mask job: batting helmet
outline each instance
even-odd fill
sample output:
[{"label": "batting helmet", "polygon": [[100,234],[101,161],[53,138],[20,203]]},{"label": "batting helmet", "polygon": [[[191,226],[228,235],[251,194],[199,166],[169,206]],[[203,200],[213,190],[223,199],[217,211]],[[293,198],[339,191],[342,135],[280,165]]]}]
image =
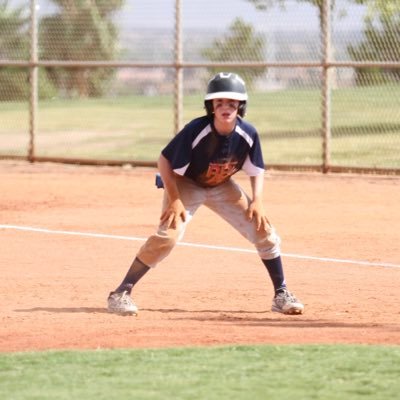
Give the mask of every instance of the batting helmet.
[{"label": "batting helmet", "polygon": [[220,72],[211,79],[208,83],[207,92],[205,96],[204,103],[208,116],[211,116],[213,112],[212,100],[219,98],[226,98],[240,101],[238,113],[242,118],[245,115],[248,96],[246,90],[245,83],[241,77],[234,73],[230,73]]}]

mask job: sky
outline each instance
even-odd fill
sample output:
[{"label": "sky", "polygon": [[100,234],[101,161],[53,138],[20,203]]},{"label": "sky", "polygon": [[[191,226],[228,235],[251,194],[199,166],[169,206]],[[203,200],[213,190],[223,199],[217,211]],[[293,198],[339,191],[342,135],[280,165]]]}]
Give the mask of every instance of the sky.
[{"label": "sky", "polygon": [[[307,2],[301,2],[297,0],[286,0],[286,6],[284,10],[277,6],[265,12],[256,11],[253,6],[245,0],[181,0],[182,25],[183,29],[193,28],[198,29],[219,28],[224,31],[232,22],[238,16],[242,17],[246,22],[250,22],[269,31],[284,30],[315,30],[319,28],[318,9]],[[117,19],[126,27],[148,28],[152,27],[163,28],[173,28],[175,0],[125,0],[123,8],[117,15]],[[333,15],[336,27],[344,30],[349,29],[361,29],[366,7],[352,4],[351,0],[336,0],[337,7]],[[39,11],[37,15],[41,16],[54,12],[55,7],[51,0],[36,0]],[[30,0],[11,0],[11,4],[26,4],[29,10]]]},{"label": "sky", "polygon": [[[265,12],[256,11],[253,6],[244,0],[181,0],[181,8],[183,28],[207,29],[207,27],[226,29],[238,15],[246,21],[260,26],[266,26],[268,30],[311,30],[320,28],[317,8],[306,2],[300,3],[294,0],[287,0],[286,10],[276,7]],[[123,13],[130,14],[129,23],[135,26],[149,27],[149,23],[159,27],[169,27],[173,22],[175,0],[147,0],[141,3],[134,0],[127,2]],[[353,4],[348,0],[336,0],[338,5],[334,14],[335,23],[342,29],[361,28],[365,7]],[[339,14],[343,16],[338,18]]]}]

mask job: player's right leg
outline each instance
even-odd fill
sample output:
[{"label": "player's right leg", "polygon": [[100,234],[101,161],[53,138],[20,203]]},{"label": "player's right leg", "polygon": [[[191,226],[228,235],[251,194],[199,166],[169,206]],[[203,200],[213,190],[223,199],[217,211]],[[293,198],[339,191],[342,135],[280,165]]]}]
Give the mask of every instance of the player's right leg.
[{"label": "player's right leg", "polygon": [[260,257],[268,272],[274,288],[274,296],[271,310],[285,314],[302,314],[304,307],[287,288],[284,275],[280,253],[280,239],[272,224],[265,230],[257,230],[256,222],[248,220],[247,211],[251,200],[241,187],[232,180],[212,190],[205,204],[224,219],[254,245]]},{"label": "player's right leg", "polygon": [[[108,311],[120,314],[137,314],[138,308],[130,296],[133,288],[144,275],[151,269],[168,256],[178,241],[182,239],[187,226],[195,212],[204,200],[204,189],[198,187],[185,178],[177,179],[180,196],[187,212],[187,217],[185,222],[181,221],[176,228],[167,227],[165,224],[160,224],[156,233],[148,238],[139,250],[135,258],[124,279],[118,287],[110,293],[107,301],[108,305]],[[164,192],[163,206],[162,210],[164,210],[168,200]]]},{"label": "player's right leg", "polygon": [[140,259],[136,257],[134,260],[121,284],[113,291],[109,295],[107,301],[107,307],[109,312],[121,314],[132,314],[136,315],[138,312],[138,308],[130,296],[132,290],[135,285],[150,269],[147,265],[140,261]]}]

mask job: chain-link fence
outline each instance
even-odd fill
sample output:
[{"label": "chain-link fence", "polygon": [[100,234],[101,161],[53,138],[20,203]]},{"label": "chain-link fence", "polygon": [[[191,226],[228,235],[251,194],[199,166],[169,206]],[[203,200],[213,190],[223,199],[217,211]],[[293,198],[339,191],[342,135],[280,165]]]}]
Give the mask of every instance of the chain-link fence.
[{"label": "chain-link fence", "polygon": [[161,149],[187,121],[204,113],[203,99],[208,79],[217,71],[237,71],[246,81],[249,93],[248,113],[246,117],[259,131],[267,166],[332,171],[349,170],[400,173],[400,2],[393,0],[149,0],[85,0],[56,1],[52,0],[0,0],[0,157],[79,162],[147,165],[155,162]]}]

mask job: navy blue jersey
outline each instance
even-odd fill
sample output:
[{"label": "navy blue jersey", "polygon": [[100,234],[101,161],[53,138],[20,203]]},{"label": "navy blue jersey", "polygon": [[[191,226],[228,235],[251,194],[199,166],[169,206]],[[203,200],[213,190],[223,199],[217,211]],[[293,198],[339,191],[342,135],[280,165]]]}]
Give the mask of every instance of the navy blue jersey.
[{"label": "navy blue jersey", "polygon": [[214,187],[224,182],[241,169],[250,176],[256,176],[264,172],[264,165],[258,133],[252,125],[238,117],[236,127],[232,133],[226,136],[218,134],[214,128],[212,120],[205,116],[193,120],[184,127],[170,142],[162,151],[162,155],[169,161],[175,173],[190,178],[198,184],[205,187]]}]

